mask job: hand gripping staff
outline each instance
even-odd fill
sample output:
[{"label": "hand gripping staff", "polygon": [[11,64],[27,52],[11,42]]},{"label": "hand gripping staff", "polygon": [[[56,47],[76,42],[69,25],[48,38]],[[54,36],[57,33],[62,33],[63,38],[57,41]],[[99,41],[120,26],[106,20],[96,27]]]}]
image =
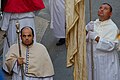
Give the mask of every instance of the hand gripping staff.
[{"label": "hand gripping staff", "polygon": [[[22,57],[21,51],[20,40],[20,25],[18,21],[16,23],[16,32],[18,36],[18,42],[19,52],[19,56]],[[23,65],[24,64],[20,65],[21,72],[22,80],[24,80],[24,69]]]}]

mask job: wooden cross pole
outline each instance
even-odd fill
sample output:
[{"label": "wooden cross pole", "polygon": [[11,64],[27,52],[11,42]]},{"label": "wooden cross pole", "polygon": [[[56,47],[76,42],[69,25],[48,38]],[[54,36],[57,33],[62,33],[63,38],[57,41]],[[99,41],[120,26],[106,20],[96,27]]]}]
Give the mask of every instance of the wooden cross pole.
[{"label": "wooden cross pole", "polygon": [[[93,40],[91,38],[91,62],[92,66],[91,64],[92,72],[92,80],[94,80],[94,65],[93,52]],[[92,0],[89,0],[89,4],[90,16],[90,21],[92,21]]]}]

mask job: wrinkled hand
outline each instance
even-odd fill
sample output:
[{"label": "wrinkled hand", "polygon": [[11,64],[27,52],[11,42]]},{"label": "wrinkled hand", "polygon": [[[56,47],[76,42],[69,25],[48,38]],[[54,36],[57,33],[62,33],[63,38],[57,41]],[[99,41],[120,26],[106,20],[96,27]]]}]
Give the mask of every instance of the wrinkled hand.
[{"label": "wrinkled hand", "polygon": [[94,21],[90,21],[86,26],[86,30],[89,31],[93,31],[94,29]]},{"label": "wrinkled hand", "polygon": [[89,39],[95,40],[98,36],[99,35],[95,32],[89,31],[88,34]]},{"label": "wrinkled hand", "polygon": [[19,66],[20,65],[21,65],[25,63],[24,60],[24,58],[20,57],[18,57],[17,61]]}]

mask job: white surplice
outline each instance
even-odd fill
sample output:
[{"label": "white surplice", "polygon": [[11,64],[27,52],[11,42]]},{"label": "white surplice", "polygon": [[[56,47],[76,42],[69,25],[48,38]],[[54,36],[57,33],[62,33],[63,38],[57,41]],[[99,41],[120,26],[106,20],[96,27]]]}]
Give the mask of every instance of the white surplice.
[{"label": "white surplice", "polygon": [[[97,19],[98,20],[94,21],[94,31],[98,33],[98,35],[100,38],[99,42],[93,41],[93,53],[94,69],[94,80],[120,80],[118,77],[119,75],[119,63],[118,54],[116,48],[116,44],[118,44],[118,40],[116,38],[117,33],[118,29],[114,22],[110,19],[102,22]],[[91,79],[92,75],[91,62],[91,40],[87,40],[87,62],[88,68],[87,66],[88,70],[88,80],[93,80]]]},{"label": "white surplice", "polygon": [[[36,41],[35,26],[34,18],[35,16],[33,12],[21,13],[8,13],[4,12],[3,15],[3,17],[1,25],[1,29],[4,31],[6,31],[7,37],[4,38],[3,53],[3,62],[5,60],[5,56],[8,50],[11,45],[17,42],[17,38],[16,27],[16,22],[18,21],[20,24],[20,29],[24,27],[24,26],[28,26],[32,28],[33,28],[35,37],[34,38],[35,43]],[[4,68],[4,63],[3,65],[3,70]]]},{"label": "white surplice", "polygon": [[50,28],[53,29],[54,36],[57,38],[65,38],[65,1],[63,0],[49,0],[49,6],[51,19]]}]

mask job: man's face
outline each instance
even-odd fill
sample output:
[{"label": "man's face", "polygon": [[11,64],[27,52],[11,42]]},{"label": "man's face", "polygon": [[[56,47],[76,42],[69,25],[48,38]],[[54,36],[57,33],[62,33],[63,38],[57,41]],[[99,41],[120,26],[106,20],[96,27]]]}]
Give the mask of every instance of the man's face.
[{"label": "man's face", "polygon": [[31,45],[33,42],[33,37],[32,32],[30,28],[26,28],[24,29],[23,29],[21,37],[22,41],[23,44],[27,46]]},{"label": "man's face", "polygon": [[107,20],[111,17],[112,13],[111,11],[110,13],[110,6],[106,4],[102,4],[104,5],[101,5],[98,11],[98,15],[100,20],[103,21]]}]

